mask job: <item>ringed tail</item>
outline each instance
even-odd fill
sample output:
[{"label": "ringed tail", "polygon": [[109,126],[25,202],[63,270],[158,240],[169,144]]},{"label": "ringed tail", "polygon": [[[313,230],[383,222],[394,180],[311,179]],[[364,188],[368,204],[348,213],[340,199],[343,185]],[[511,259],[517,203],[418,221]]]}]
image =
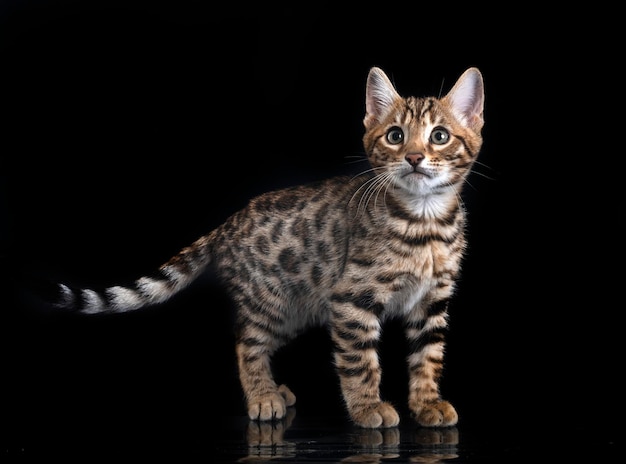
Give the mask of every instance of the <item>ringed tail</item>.
[{"label": "ringed tail", "polygon": [[158,268],[158,272],[153,276],[144,276],[137,279],[133,284],[126,286],[112,286],[99,291],[87,288],[72,288],[64,284],[58,284],[61,298],[53,305],[58,308],[71,310],[86,314],[117,313],[126,312],[158,304],[164,302],[191,284],[206,268],[210,261],[210,255],[209,248],[211,240],[211,234],[202,237],[183,249],[169,260]]}]

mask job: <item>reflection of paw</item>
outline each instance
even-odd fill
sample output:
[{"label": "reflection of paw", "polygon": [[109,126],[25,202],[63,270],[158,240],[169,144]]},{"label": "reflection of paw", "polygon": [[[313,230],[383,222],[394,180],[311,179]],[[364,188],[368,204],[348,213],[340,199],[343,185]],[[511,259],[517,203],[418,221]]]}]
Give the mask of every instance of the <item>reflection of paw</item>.
[{"label": "reflection of paw", "polygon": [[250,421],[248,425],[246,433],[247,439],[247,443],[249,447],[280,446],[285,445],[284,438],[284,432],[291,424],[295,416],[295,410],[291,408],[287,410],[287,414],[284,420],[278,421],[266,422]]},{"label": "reflection of paw", "polygon": [[264,394],[263,395],[253,396],[248,399],[248,415],[250,419],[255,420],[267,421],[281,419],[286,416],[287,407],[296,403],[296,397],[287,386],[281,385],[277,391]]},{"label": "reflection of paw", "polygon": [[356,429],[355,433],[352,439],[354,443],[363,447],[396,446],[400,444],[400,430],[395,426],[394,428],[378,429],[366,429],[362,428]]},{"label": "reflection of paw", "polygon": [[413,412],[416,420],[421,426],[428,427],[444,427],[456,425],[458,421],[458,416],[456,411],[452,405],[447,401],[442,400],[438,400],[433,402],[409,404]]},{"label": "reflection of paw", "polygon": [[374,464],[379,464],[383,462],[382,460],[385,459],[385,463],[387,459],[397,459],[400,454],[386,455],[378,453],[373,453],[371,454],[358,454],[344,458],[339,462],[344,463],[351,463]]},{"label": "reflection of paw", "polygon": [[356,408],[350,411],[351,416],[353,421],[358,425],[365,428],[394,427],[399,424],[399,416],[396,410],[388,402],[381,402],[359,408]]},{"label": "reflection of paw", "polygon": [[284,432],[289,428],[293,421],[296,413],[294,408],[289,408],[284,419],[276,421],[250,421],[247,427],[246,436],[248,447],[248,456],[239,460],[241,462],[263,461],[279,457],[294,457],[296,448],[294,444],[284,441]]},{"label": "reflection of paw", "polygon": [[459,433],[457,427],[450,427],[448,428],[423,428],[417,429],[415,436],[415,443],[420,445],[427,446],[441,447],[444,446],[455,446],[459,444]]},{"label": "reflection of paw", "polygon": [[459,443],[459,433],[457,427],[449,427],[447,428],[421,428],[417,430],[414,438],[416,444],[421,446],[421,452],[411,457],[411,462],[422,463],[439,463],[445,460],[458,458],[457,446]]},{"label": "reflection of paw", "polygon": [[359,453],[342,459],[341,463],[380,463],[382,459],[397,459],[399,456],[400,432],[396,426],[391,428],[377,429],[371,429],[359,428],[354,431],[351,442],[359,447]]}]

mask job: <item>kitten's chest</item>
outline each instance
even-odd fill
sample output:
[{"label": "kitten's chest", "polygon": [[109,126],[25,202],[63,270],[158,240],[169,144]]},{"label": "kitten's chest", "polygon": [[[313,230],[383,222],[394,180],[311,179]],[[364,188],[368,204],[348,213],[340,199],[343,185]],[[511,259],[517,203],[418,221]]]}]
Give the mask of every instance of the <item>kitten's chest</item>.
[{"label": "kitten's chest", "polygon": [[465,245],[462,221],[420,221],[393,218],[386,218],[384,223],[373,224],[353,244],[353,253],[349,261],[357,264],[349,268],[351,284],[361,282],[365,285],[371,284],[381,300],[389,308],[395,311],[403,311],[417,305],[421,300],[431,298],[435,293],[439,299],[442,293],[450,293],[459,271]]},{"label": "kitten's chest", "polygon": [[434,240],[418,244],[409,243],[389,238],[378,246],[379,250],[372,269],[376,274],[377,280],[382,281],[394,279],[400,282],[404,280],[419,281],[422,286],[428,287],[436,285],[441,276],[449,272],[455,271],[459,266],[461,254],[455,252],[449,244]]},{"label": "kitten's chest", "polygon": [[444,220],[440,218],[418,219],[404,216],[400,214],[388,214],[378,221],[374,221],[363,231],[360,239],[363,243],[355,247],[358,253],[369,254],[381,273],[394,274],[414,274],[423,280],[435,278],[443,272],[449,271],[458,268],[465,246],[464,227],[464,219],[462,210],[457,210],[454,214]]}]

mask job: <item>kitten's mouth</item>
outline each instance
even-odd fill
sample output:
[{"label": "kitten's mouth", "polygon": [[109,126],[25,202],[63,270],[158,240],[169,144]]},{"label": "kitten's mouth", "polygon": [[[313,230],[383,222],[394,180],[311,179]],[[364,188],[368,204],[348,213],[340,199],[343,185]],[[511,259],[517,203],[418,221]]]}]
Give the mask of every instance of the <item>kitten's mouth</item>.
[{"label": "kitten's mouth", "polygon": [[422,168],[418,167],[416,167],[409,171],[401,177],[416,176],[420,177],[423,176],[428,178],[432,177],[431,173],[430,173]]}]

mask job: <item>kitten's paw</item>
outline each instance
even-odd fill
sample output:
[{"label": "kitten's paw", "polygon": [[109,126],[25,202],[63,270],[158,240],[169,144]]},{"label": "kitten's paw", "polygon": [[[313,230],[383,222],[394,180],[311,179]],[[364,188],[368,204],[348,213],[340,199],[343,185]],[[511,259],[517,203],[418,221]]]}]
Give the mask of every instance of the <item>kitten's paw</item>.
[{"label": "kitten's paw", "polygon": [[428,427],[443,427],[456,425],[458,421],[458,415],[455,409],[448,401],[440,400],[435,400],[437,401],[415,404],[411,404],[410,407],[414,414],[416,420],[421,426]]},{"label": "kitten's paw", "polygon": [[261,395],[255,396],[248,399],[248,415],[251,420],[256,420],[265,421],[279,419],[285,417],[287,407],[283,396],[277,392],[272,392]]},{"label": "kitten's paw", "polygon": [[271,392],[261,395],[251,397],[248,401],[248,415],[251,420],[269,421],[270,420],[282,419],[286,415],[287,407],[294,405],[296,401],[296,397],[286,385],[281,385],[276,392]]},{"label": "kitten's paw", "polygon": [[398,413],[388,402],[380,402],[365,407],[353,409],[350,413],[353,420],[357,425],[365,428],[394,427],[398,425],[400,420]]}]

